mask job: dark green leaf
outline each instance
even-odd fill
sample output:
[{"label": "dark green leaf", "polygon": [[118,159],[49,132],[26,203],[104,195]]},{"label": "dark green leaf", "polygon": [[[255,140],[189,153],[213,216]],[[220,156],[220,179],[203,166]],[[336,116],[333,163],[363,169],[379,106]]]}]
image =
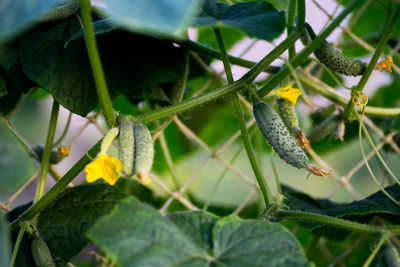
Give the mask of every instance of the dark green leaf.
[{"label": "dark green leaf", "polygon": [[[49,23],[40,25],[35,29],[22,37],[19,51],[24,71],[29,77],[51,93],[55,99],[71,111],[81,115],[85,115],[96,107],[98,102],[90,66],[87,56],[86,47],[82,37],[70,42],[64,47],[65,43],[80,29],[79,21],[74,17],[53,24]],[[160,99],[159,93],[155,96],[144,89],[153,86],[182,79],[183,71],[181,59],[172,43],[148,36],[130,34],[122,31],[115,31],[102,34],[97,37],[100,54],[111,96],[120,93],[126,94],[128,98],[135,97],[135,99],[154,98]]]},{"label": "dark green leaf", "polygon": [[218,221],[213,230],[214,256],[218,262],[222,262],[224,266],[265,266],[266,263],[269,266],[310,266],[299,243],[294,236],[281,225],[261,220],[243,220],[236,216],[229,216]]},{"label": "dark green leaf", "polygon": [[15,64],[18,59],[18,54],[15,48],[15,47],[14,43],[8,43],[0,46],[0,65],[7,71]]},{"label": "dark green leaf", "polygon": [[400,102],[400,90],[397,89],[400,88],[400,81],[399,79],[395,79],[391,84],[381,87],[375,92],[373,96],[370,100],[371,106],[392,107],[396,107]]},{"label": "dark green leaf", "polygon": [[216,216],[211,213],[201,211],[193,212],[186,211],[184,212],[177,212],[169,214],[167,218],[176,224],[183,233],[190,237],[197,246],[202,247],[206,251],[210,251],[213,247],[212,233],[212,229],[220,217]]},{"label": "dark green leaf", "polygon": [[0,210],[0,266],[9,266],[9,261],[11,257],[11,250],[9,232],[8,232],[6,220],[4,214]]},{"label": "dark green leaf", "polygon": [[258,3],[254,2],[242,2],[229,6],[226,4],[218,2],[215,0],[206,0],[201,12],[194,25],[199,27],[204,26],[212,26],[216,27],[225,26],[236,28],[241,30],[250,36],[270,41],[279,36],[283,31],[285,27],[285,13],[282,11],[280,12],[274,8],[272,4],[265,2]]},{"label": "dark green leaf", "polygon": [[5,83],[1,74],[0,75],[0,98],[8,93]]},{"label": "dark green leaf", "polygon": [[[221,29],[221,33],[223,37],[224,43],[225,48],[228,50],[237,42],[245,37],[245,34],[240,30],[234,28],[226,27],[222,27]],[[205,28],[200,28],[198,29],[198,33],[197,42],[201,43],[202,44],[208,45],[215,49],[219,49],[215,36],[211,28],[207,28],[203,27]]]},{"label": "dark green leaf", "polygon": [[119,204],[109,216],[105,217],[89,230],[88,236],[98,245],[116,260],[120,266],[209,266],[211,261],[217,266],[243,266],[247,265],[264,266],[309,266],[301,247],[293,235],[280,225],[260,220],[242,220],[236,216],[232,216],[222,219],[205,212],[192,212],[176,213],[169,216],[170,221],[163,217],[154,209],[140,202],[134,198],[129,198]]},{"label": "dark green leaf", "polygon": [[0,190],[7,192],[14,192],[20,188],[35,172],[35,166],[32,158],[27,152],[23,146],[16,138],[8,129],[2,120],[0,122],[0,170],[2,170],[0,182]]},{"label": "dark green leaf", "polygon": [[108,7],[105,11],[110,15],[112,20],[126,28],[130,29],[136,32],[138,30],[146,32],[161,32],[174,33],[178,30],[190,24],[196,14],[196,7],[200,1],[198,0],[164,0],[152,1],[130,0],[122,0],[118,1],[110,0],[104,0],[103,3]]},{"label": "dark green leaf", "polygon": [[33,24],[38,17],[42,14],[49,10],[57,4],[62,2],[62,0],[38,0],[22,1],[6,0],[2,0],[0,7],[0,42],[3,42],[13,37],[21,31]]},{"label": "dark green leaf", "polygon": [[62,266],[86,246],[89,242],[85,235],[88,229],[103,216],[109,213],[118,202],[127,196],[106,184],[94,183],[96,184],[88,184],[74,187],[66,190],[44,210],[40,213],[38,225],[39,232],[47,244],[52,254],[53,259],[57,266]]},{"label": "dark green leaf", "polygon": [[92,240],[115,259],[120,266],[203,266],[207,263],[206,254],[201,248],[195,245],[189,237],[182,233],[176,225],[159,214],[156,210],[132,197],[125,200],[119,204],[109,216],[105,217],[92,227],[88,233],[89,238]]}]

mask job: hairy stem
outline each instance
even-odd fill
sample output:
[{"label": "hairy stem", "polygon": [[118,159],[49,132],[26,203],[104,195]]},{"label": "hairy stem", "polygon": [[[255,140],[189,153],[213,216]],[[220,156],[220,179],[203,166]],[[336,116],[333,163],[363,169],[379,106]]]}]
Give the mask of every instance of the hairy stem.
[{"label": "hairy stem", "polygon": [[80,7],[81,13],[84,29],[84,35],[89,58],[96,86],[100,104],[103,110],[104,110],[104,114],[107,124],[110,128],[114,126],[115,120],[112,106],[103,70],[98,50],[93,27],[90,8],[90,0],[80,0]]},{"label": "hairy stem", "polygon": [[[322,44],[327,37],[344,19],[347,15],[355,9],[360,2],[359,0],[352,0],[346,7],[329,25],[323,32],[319,35],[306,47],[299,53],[295,57],[290,63],[295,68],[305,61],[308,56]],[[290,70],[287,66],[283,68],[269,80],[267,84],[258,91],[259,97],[263,97],[276,87],[286,76],[290,74]]]},{"label": "hairy stem", "polygon": [[[244,119],[244,115],[242,110],[237,92],[234,92],[232,95],[233,104],[235,108],[237,118],[246,152],[256,178],[259,185],[265,202],[266,208],[268,208],[273,201],[272,196],[270,190],[268,186],[257,163],[255,153],[251,144],[251,141],[247,131],[246,124]],[[228,81],[231,85],[234,82],[226,50],[223,41],[220,30],[218,29],[213,29],[216,36],[217,42],[221,52],[221,55],[225,70]]]},{"label": "hairy stem", "polygon": [[59,103],[54,100],[51,113],[48,132],[41,162],[41,166],[39,174],[36,192],[34,199],[34,203],[38,201],[43,195],[45,191],[46,181],[49,165],[51,152],[53,145],[54,138],[57,124],[57,120],[59,111]]}]

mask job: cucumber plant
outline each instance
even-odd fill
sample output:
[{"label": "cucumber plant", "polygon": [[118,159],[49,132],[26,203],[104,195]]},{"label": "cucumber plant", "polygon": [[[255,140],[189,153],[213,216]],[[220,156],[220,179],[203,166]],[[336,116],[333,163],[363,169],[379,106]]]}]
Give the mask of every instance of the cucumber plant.
[{"label": "cucumber plant", "polygon": [[[242,266],[249,263],[259,266],[327,266],[339,263],[346,266],[393,265],[398,263],[399,207],[400,183],[386,161],[397,164],[398,159],[389,153],[400,153],[396,140],[390,139],[398,129],[398,58],[390,40],[398,39],[400,8],[398,1],[339,1],[327,24],[317,36],[313,31],[323,25],[305,23],[310,0],[268,1],[171,0],[167,1],[59,0],[3,0],[0,11],[0,207],[7,215],[0,214],[0,266]],[[383,56],[394,59],[381,65],[389,70],[394,84],[368,92],[369,103],[340,95],[342,89],[352,89],[352,96],[367,96],[362,93],[378,61]],[[232,48],[247,42],[245,36],[275,44],[267,52],[252,43],[247,47],[261,57],[256,62],[245,60],[246,55],[232,56]],[[292,97],[277,99],[276,87],[293,78],[306,98],[294,110]],[[355,85],[345,86],[339,76],[329,80],[315,71],[315,61],[340,74],[361,77],[347,82]],[[341,50],[334,49],[326,40],[341,24],[353,33],[337,43]],[[331,104],[336,113],[329,112],[318,119],[311,114]],[[368,161],[376,154],[381,165],[369,165]],[[365,42],[375,49],[352,54],[348,52],[365,49]],[[368,63],[360,62],[358,55],[368,53]],[[63,123],[64,108],[71,112],[68,121]],[[377,184],[372,183],[365,174],[364,164]],[[298,115],[312,145],[299,127]],[[333,142],[327,135],[335,135],[345,141]],[[327,2],[318,0],[317,8],[325,9]],[[30,183],[36,180],[36,189],[33,198]],[[70,148],[71,154],[56,166],[60,155],[67,156]],[[364,138],[372,148],[372,152],[366,153]],[[219,72],[217,61],[222,61],[224,72]],[[236,66],[247,69],[242,76]],[[369,32],[381,37],[369,39]],[[304,48],[299,50],[297,44],[304,41]],[[312,52],[318,60],[308,60]],[[52,109],[42,108],[51,101]],[[357,137],[361,146],[354,147]],[[44,145],[31,148],[31,143]],[[381,145],[373,144],[379,137]],[[53,149],[61,144],[58,153]]]}]

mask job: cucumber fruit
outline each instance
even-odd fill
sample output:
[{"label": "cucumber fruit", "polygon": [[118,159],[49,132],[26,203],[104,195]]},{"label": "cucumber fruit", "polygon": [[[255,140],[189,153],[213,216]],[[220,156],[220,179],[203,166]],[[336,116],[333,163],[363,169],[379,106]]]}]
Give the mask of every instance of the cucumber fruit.
[{"label": "cucumber fruit", "polygon": [[39,267],[55,267],[55,265],[51,255],[51,253],[47,245],[43,239],[39,236],[38,236],[36,237],[35,237],[31,244],[31,250],[35,264]]}]

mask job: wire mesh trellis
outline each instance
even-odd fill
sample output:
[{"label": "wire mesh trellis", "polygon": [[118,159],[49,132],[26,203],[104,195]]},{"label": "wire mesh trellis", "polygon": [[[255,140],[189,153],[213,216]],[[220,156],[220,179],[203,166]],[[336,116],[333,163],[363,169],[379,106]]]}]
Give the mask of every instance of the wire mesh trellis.
[{"label": "wire mesh trellis", "polygon": [[[212,161],[218,162],[224,169],[224,173],[215,182],[215,189],[219,186],[220,180],[224,179],[226,173],[230,173],[251,188],[247,194],[233,212],[233,214],[238,214],[252,201],[260,189],[251,172],[247,174],[235,166],[236,156],[229,159],[222,153],[233,145],[240,137],[240,131],[238,130],[220,143],[213,149],[204,141],[180,119],[176,114],[171,121],[183,135],[195,144],[198,149],[207,155],[203,161],[194,166],[192,174],[187,177],[178,177],[185,182],[177,188],[173,188],[166,183],[163,178],[154,173],[150,174],[155,186],[168,196],[159,211],[165,214],[174,200],[178,201],[189,210],[206,209],[210,206],[206,204],[202,207],[198,207],[184,195],[205,170],[210,167]],[[308,152],[314,160],[323,167],[332,170],[331,177],[336,180],[336,184],[331,187],[325,198],[329,199],[341,188],[347,190],[354,200],[360,199],[360,194],[352,183],[352,179],[360,169],[365,166],[365,160],[360,157],[358,163],[344,173],[337,171],[335,166],[327,162],[312,149]],[[351,28],[367,9],[373,1],[368,0],[353,19],[348,22],[346,26],[340,26],[341,34],[349,37],[356,43],[372,53],[376,50],[366,41],[352,32]],[[386,135],[365,115],[364,122],[368,127],[379,139],[378,150],[382,149],[384,145],[388,145],[400,156],[400,149],[394,141],[393,138],[396,133],[392,132]],[[194,96],[198,95],[207,90],[214,81],[224,82],[223,72],[218,73],[205,64],[196,54],[192,53],[193,59],[199,62],[211,76],[199,89]],[[106,132],[98,120],[100,112],[92,116],[88,117],[86,122],[66,144],[71,146],[79,136],[85,134],[85,129],[91,124],[95,126],[102,135]],[[321,246],[326,255],[332,260],[332,267],[336,264],[343,265],[342,260],[363,240],[365,236],[361,235],[355,243],[340,255],[336,257],[329,252],[328,248]],[[6,124],[25,145],[34,157],[38,158],[32,150],[26,140],[17,133],[9,123],[10,118],[27,102],[32,94],[29,94],[26,98],[6,119]],[[316,7],[322,11],[328,19],[326,26],[334,17],[340,6],[339,2],[331,14],[323,8],[323,1],[312,0]],[[22,188],[0,206],[7,211],[11,204],[27,185],[32,182],[37,175],[37,171]],[[330,87],[316,77],[312,76],[306,66],[300,74],[315,80],[324,86]],[[257,41],[253,40],[238,56],[242,57],[254,47]],[[241,104],[251,113],[252,106],[241,96]],[[60,176],[53,165],[50,170],[53,177],[57,180]],[[161,138],[165,129],[152,136],[155,142]],[[255,124],[255,119],[250,119],[246,126],[249,131]],[[365,158],[371,160],[376,154],[372,149]],[[172,166],[169,171],[175,176],[179,176],[179,172]],[[390,51],[390,56],[400,50],[400,44]],[[400,67],[393,64],[392,69],[400,75]],[[265,173],[265,179],[270,180],[274,173]],[[283,160],[278,169],[286,167]]]}]

